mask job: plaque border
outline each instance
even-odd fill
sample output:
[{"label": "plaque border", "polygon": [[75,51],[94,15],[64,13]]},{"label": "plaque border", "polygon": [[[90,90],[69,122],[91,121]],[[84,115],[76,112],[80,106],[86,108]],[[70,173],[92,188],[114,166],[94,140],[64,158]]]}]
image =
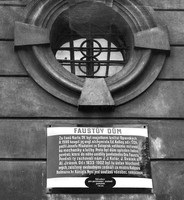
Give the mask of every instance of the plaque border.
[{"label": "plaque border", "polygon": [[[150,149],[150,141],[149,144],[149,148],[148,146],[149,153],[148,157],[150,166],[150,178],[140,178],[128,177],[133,180],[135,180],[135,179],[139,180],[138,183],[142,179],[146,180],[149,185],[149,187],[129,187],[117,187],[109,189],[92,189],[87,187],[64,187],[60,188],[56,187],[50,188],[46,188],[47,193],[50,194],[57,194],[68,193],[83,194],[81,193],[88,194],[99,194],[103,193],[108,194],[116,193],[129,194],[153,194],[153,183],[151,171]],[[149,133],[148,124],[143,123],[143,124],[134,123],[134,124],[129,123],[125,124],[117,123],[108,124],[108,126],[106,123],[102,124],[92,124],[82,123],[74,124],[76,123],[69,124],[71,123],[66,124],[58,123],[60,124],[56,124],[47,126],[47,130],[49,128],[62,128],[66,127],[70,128],[74,127],[78,128],[83,127],[92,127],[113,128],[127,128],[131,126],[131,128],[146,128],[147,130],[147,136],[146,136],[149,140]],[[68,176],[70,177],[62,177],[66,180],[68,178],[79,178],[86,179],[89,177],[82,177],[80,176],[72,177]],[[116,179],[121,178],[125,180],[127,178],[125,177],[116,177]]]}]

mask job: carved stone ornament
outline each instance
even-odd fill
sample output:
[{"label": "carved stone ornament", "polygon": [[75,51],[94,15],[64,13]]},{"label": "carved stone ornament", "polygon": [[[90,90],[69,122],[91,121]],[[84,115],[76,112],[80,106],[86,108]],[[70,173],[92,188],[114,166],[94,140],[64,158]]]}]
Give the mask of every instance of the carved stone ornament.
[{"label": "carved stone ornament", "polygon": [[[39,85],[51,94],[60,99],[68,103],[79,107],[83,105],[106,106],[117,106],[127,102],[136,97],[148,88],[154,81],[160,72],[170,48],[168,36],[167,27],[162,25],[154,15],[153,9],[143,6],[138,0],[116,0],[112,1],[106,0],[75,0],[71,1],[59,0],[49,0],[35,1],[35,0],[28,4],[27,9],[26,18],[24,22],[16,22],[14,35],[15,39],[15,49],[28,73]],[[99,29],[104,31],[105,34],[108,23],[115,24],[120,31],[128,45],[128,61],[123,69],[112,76],[106,77],[101,80],[84,78],[79,77],[69,72],[57,61],[51,48],[54,44],[55,39],[59,34],[63,44],[67,39],[67,33],[61,19],[61,15],[67,13],[66,17],[69,22],[69,27],[74,29],[82,37],[87,37],[90,33],[88,29],[88,24],[92,24],[96,27],[100,27]],[[89,87],[91,83],[94,87]],[[89,98],[90,95],[95,98]]]}]

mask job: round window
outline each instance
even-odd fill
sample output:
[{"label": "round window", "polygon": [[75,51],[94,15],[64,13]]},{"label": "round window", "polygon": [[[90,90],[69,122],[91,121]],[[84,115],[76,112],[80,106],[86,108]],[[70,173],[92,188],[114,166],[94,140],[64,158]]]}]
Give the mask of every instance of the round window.
[{"label": "round window", "polygon": [[105,78],[113,75],[124,69],[129,59],[131,50],[133,49],[133,38],[131,30],[126,21],[121,16],[119,13],[101,3],[83,3],[67,9],[60,14],[52,24],[50,34],[51,48],[57,60],[60,64],[60,66],[79,77],[84,78]]},{"label": "round window", "polygon": [[[116,106],[128,101],[140,94],[151,85],[158,75],[162,67],[166,57],[166,52],[160,46],[159,40],[167,32],[159,32],[157,28],[157,22],[150,11],[138,2],[134,0],[115,0],[112,5],[102,1],[83,1],[79,3],[74,3],[62,0],[48,0],[46,1],[32,1],[28,7],[27,17],[25,21],[24,31],[19,30],[15,35],[15,45],[20,58],[31,77],[42,87],[54,96],[71,104],[77,105],[86,79],[91,78],[95,79],[104,78],[106,84],[114,100]],[[46,32],[49,32],[48,37],[45,41]],[[21,28],[17,24],[16,30]]]}]

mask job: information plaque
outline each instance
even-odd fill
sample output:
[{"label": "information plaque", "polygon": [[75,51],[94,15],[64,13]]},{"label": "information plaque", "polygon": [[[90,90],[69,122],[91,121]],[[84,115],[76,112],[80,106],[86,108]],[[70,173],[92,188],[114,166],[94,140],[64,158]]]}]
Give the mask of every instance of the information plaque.
[{"label": "information plaque", "polygon": [[47,189],[54,190],[60,190],[69,188],[78,189],[84,189],[94,191],[110,192],[111,190],[118,189],[141,191],[152,191],[152,183],[150,165],[148,131],[147,125],[130,125],[129,126],[107,127],[47,127]]}]

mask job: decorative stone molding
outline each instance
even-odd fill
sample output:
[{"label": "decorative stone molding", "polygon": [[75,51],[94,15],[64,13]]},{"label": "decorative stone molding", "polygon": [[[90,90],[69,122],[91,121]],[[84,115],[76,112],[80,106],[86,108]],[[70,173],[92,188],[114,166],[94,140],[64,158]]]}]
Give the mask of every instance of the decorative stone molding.
[{"label": "decorative stone molding", "polygon": [[[162,68],[168,52],[170,49],[167,28],[161,25],[154,17],[154,12],[149,8],[145,7],[135,0],[114,0],[113,2],[98,0],[71,1],[59,0],[45,0],[41,1],[33,1],[28,5],[26,19],[24,23],[15,22],[15,48],[24,66],[32,78],[43,88],[51,94],[60,99],[68,103],[76,106],[80,106],[80,96],[84,86],[85,80],[69,72],[60,65],[56,59],[51,49],[53,30],[57,31],[58,27],[53,27],[56,20],[58,20],[61,14],[68,11],[70,19],[76,22],[75,12],[87,14],[88,10],[83,8],[93,5],[99,10],[102,9],[102,15],[110,13],[110,15],[118,17],[120,29],[125,35],[125,39],[129,45],[129,59],[123,70],[113,76],[105,78],[102,82],[106,83],[105,90],[106,92],[108,88],[110,94],[104,96],[106,99],[108,95],[111,102],[111,97],[112,97],[116,106],[125,103],[141,94],[144,91],[154,82]],[[90,105],[101,104],[96,100],[99,98],[95,98],[95,100],[91,99]],[[96,14],[95,9],[89,13],[92,17]],[[97,92],[98,96],[104,94]],[[104,23],[108,23],[107,22],[104,17]],[[98,14],[95,19],[95,21],[98,17]],[[63,39],[66,39],[63,34]],[[114,106],[110,103],[109,106]]]}]

